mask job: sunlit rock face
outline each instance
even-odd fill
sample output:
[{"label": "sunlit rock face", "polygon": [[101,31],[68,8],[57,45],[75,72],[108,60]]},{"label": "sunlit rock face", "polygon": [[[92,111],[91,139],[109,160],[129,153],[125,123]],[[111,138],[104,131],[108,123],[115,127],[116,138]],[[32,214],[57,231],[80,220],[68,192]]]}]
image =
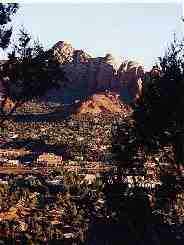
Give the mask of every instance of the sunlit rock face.
[{"label": "sunlit rock face", "polygon": [[88,63],[89,59],[92,57],[86,53],[82,50],[75,50],[70,43],[63,41],[59,41],[52,47],[51,51],[52,56],[62,65],[63,64],[75,64],[84,63],[82,64]]},{"label": "sunlit rock face", "polygon": [[71,44],[67,42],[63,41],[61,41],[57,42],[53,47],[52,50],[52,54],[55,59],[56,60],[61,64],[65,64],[73,62],[73,56],[74,50]]},{"label": "sunlit rock face", "polygon": [[117,64],[114,64],[114,59],[111,54],[107,54],[105,57],[101,57],[93,58],[82,50],[75,50],[68,42],[60,41],[54,45],[52,49],[52,54],[55,60],[59,62],[62,69],[64,70],[68,83],[67,85],[74,90],[77,89],[77,90],[81,87],[89,94],[99,90],[100,91],[110,89],[112,84],[115,72],[114,68]]}]

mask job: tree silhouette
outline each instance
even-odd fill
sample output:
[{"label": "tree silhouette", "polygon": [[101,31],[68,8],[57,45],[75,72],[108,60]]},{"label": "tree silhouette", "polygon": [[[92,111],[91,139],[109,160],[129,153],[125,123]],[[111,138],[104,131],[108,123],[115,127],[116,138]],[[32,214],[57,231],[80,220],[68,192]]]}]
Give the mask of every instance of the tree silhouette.
[{"label": "tree silhouette", "polygon": [[142,137],[145,143],[152,142],[152,146],[160,147],[160,144],[167,143],[171,142],[174,146],[175,150],[176,162],[178,165],[182,164],[183,166],[184,152],[183,146],[184,142],[183,132],[184,126],[184,118],[182,113],[184,102],[183,96],[184,90],[184,41],[178,41],[174,35],[174,39],[164,56],[159,58],[160,65],[161,69],[161,75],[154,77],[150,77],[149,81],[144,81],[144,87],[142,96],[139,100],[135,107],[134,113],[134,117],[136,121],[138,130]]},{"label": "tree silhouette", "polygon": [[[17,11],[19,7],[20,6],[16,3],[6,4],[0,3],[0,48],[4,50],[5,49],[9,46],[10,40],[12,34],[13,28],[10,24],[11,20],[12,22],[12,17]],[[0,113],[2,113],[2,106],[3,108],[6,102],[6,99],[2,99],[1,97],[0,109]],[[6,84],[2,79],[2,71],[0,75],[1,82],[4,88],[3,92],[5,89],[6,91]]]},{"label": "tree silhouette", "polygon": [[16,3],[10,3],[6,4],[0,3],[0,47],[3,49],[7,48],[10,42],[10,39],[12,34],[12,30],[13,30],[12,26],[8,26],[8,25],[12,20],[12,16],[17,12],[19,5]]},{"label": "tree silhouette", "polygon": [[7,92],[5,100],[9,98],[14,104],[10,111],[7,114],[5,108],[3,108],[4,103],[1,108],[2,114],[2,118],[0,122],[1,128],[4,122],[12,113],[16,111],[17,107],[30,100],[38,98],[44,95],[47,91],[53,87],[58,87],[63,79],[64,75],[58,64],[54,62],[49,60],[49,52],[44,50],[38,41],[34,43],[28,32],[23,28],[22,28],[19,35],[17,44],[14,46],[13,51],[9,54],[9,58],[8,62],[4,64],[3,69],[3,76],[6,77]]}]

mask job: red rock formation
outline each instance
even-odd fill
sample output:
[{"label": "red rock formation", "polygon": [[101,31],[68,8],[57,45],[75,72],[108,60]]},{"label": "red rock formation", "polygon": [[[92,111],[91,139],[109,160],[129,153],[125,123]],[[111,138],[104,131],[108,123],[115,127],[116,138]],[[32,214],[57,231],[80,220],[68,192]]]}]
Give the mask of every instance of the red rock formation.
[{"label": "red rock formation", "polygon": [[88,113],[91,114],[110,113],[114,114],[115,113],[120,113],[124,115],[126,117],[131,111],[130,107],[122,103],[120,99],[118,94],[109,92],[107,92],[103,93],[95,94],[91,96],[85,101],[81,103],[78,103],[77,107],[75,111],[76,113],[80,114],[84,114]]},{"label": "red rock formation", "polygon": [[63,69],[65,73],[67,80],[66,85],[74,91],[78,92],[81,87],[83,88],[82,90],[89,94],[101,92],[107,90],[116,91],[122,95],[123,95],[122,91],[125,91],[125,93],[129,98],[129,102],[135,101],[139,97],[141,93],[142,87],[142,79],[144,76],[144,71],[142,66],[132,61],[127,61],[123,62],[119,68],[117,63],[111,54],[107,54],[103,57],[99,57],[93,58],[82,50],[75,50],[68,42],[60,41],[54,45],[51,52],[55,60],[57,60],[61,65],[61,69]]},{"label": "red rock formation", "polygon": [[73,56],[74,50],[71,44],[64,41],[60,41],[58,42],[53,46],[52,50],[52,54],[55,59],[61,64],[65,64],[73,62]]}]

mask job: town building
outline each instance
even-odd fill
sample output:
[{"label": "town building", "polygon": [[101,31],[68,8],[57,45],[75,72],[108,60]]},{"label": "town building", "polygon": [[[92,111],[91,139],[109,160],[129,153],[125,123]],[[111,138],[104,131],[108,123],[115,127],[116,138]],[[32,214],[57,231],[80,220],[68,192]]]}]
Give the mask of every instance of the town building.
[{"label": "town building", "polygon": [[63,160],[62,156],[58,156],[54,154],[48,153],[44,153],[38,157],[37,162],[38,165],[41,165],[45,167],[57,167],[63,165]]}]

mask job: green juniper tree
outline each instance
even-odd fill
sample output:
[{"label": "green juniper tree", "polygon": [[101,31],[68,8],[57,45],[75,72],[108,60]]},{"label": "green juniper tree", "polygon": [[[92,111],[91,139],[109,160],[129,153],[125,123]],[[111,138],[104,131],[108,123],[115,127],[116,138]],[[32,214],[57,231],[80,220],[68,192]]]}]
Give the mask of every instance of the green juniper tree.
[{"label": "green juniper tree", "polygon": [[38,41],[34,42],[28,32],[23,28],[19,32],[18,40],[13,49],[11,53],[9,53],[9,59],[3,67],[3,75],[8,78],[7,84],[8,90],[6,96],[13,101],[14,105],[7,114],[5,108],[2,108],[2,117],[0,121],[0,126],[2,126],[4,122],[12,113],[16,111],[17,107],[21,106],[26,102],[35,99],[39,98],[45,94],[48,90],[54,87],[59,87],[64,77],[63,72],[59,67],[59,65],[53,61],[49,59],[49,51],[45,51]]},{"label": "green juniper tree", "polygon": [[[0,3],[0,47],[3,51],[4,50],[9,47],[11,37],[12,35],[13,28],[11,24],[10,24],[12,20],[13,15],[16,14],[17,11],[19,7],[20,6],[16,3],[10,3],[6,4]],[[4,94],[6,90],[6,84],[2,79],[2,73],[1,71],[0,76],[1,81],[0,84],[0,107],[0,114],[4,113],[3,112],[2,108],[3,108],[6,102],[6,95],[4,99]]]},{"label": "green juniper tree", "polygon": [[175,36],[174,39],[164,56],[159,58],[162,75],[155,78],[156,77],[151,78],[149,82],[145,84],[142,97],[140,99],[135,108],[134,117],[136,121],[137,129],[142,136],[142,140],[144,145],[150,145],[150,151],[154,148],[159,148],[163,144],[168,144],[169,142],[173,144],[175,151],[176,165],[177,163],[178,167],[184,165],[184,124],[183,109],[184,101],[183,97],[184,89],[184,41],[178,41]]},{"label": "green juniper tree", "polygon": [[12,20],[12,16],[17,12],[19,5],[16,3],[10,3],[6,4],[0,3],[0,46],[2,49],[6,49],[9,46],[10,40],[12,33],[13,27],[9,25]]}]

